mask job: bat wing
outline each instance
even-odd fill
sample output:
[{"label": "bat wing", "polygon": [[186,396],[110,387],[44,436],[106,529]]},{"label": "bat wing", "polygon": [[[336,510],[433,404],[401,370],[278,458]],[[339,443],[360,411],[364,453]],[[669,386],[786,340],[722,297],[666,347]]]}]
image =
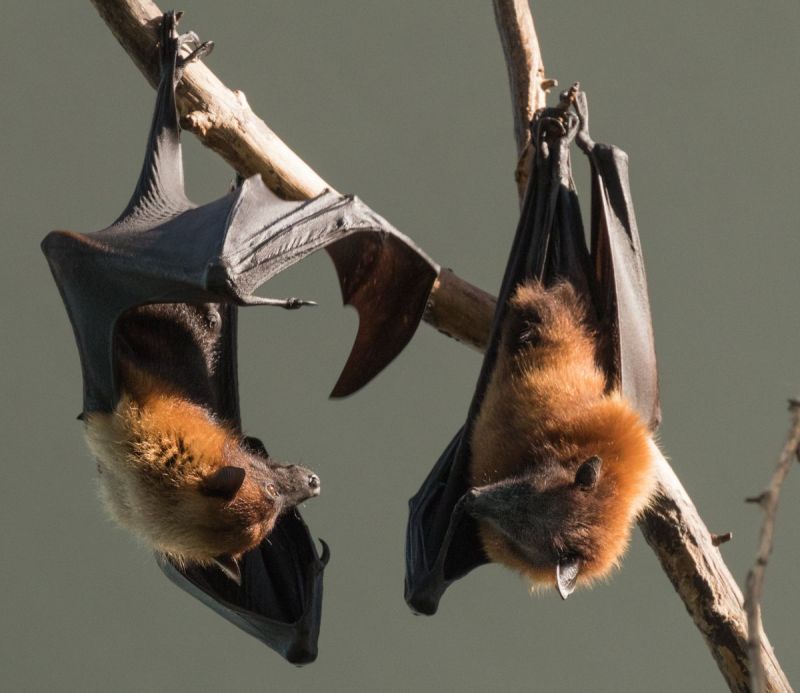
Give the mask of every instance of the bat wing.
[{"label": "bat wing", "polygon": [[[480,545],[476,523],[462,510],[464,495],[469,488],[472,424],[478,414],[495,362],[509,299],[519,284],[535,277],[547,285],[566,278],[594,306],[610,345],[606,368],[610,385],[620,385],[648,422],[656,420],[658,407],[655,361],[643,262],[629,193],[625,155],[618,148],[592,144],[588,136],[588,117],[585,99],[575,86],[570,93],[577,97],[576,113],[563,106],[538,111],[532,126],[535,154],[520,218],[499,293],[490,338],[466,422],[411,501],[407,532],[405,598],[412,610],[426,614],[435,614],[440,598],[450,584],[489,560]],[[580,208],[571,173],[570,146],[577,135],[592,164],[592,252],[587,248]]]},{"label": "bat wing", "polygon": [[[405,256],[414,246],[357,199],[327,192],[309,202],[280,201],[256,176],[216,201],[198,207],[186,198],[174,88],[187,61],[209,51],[208,44],[200,44],[188,58],[181,58],[181,49],[198,39],[192,35],[177,35],[175,13],[164,15],[160,41],[161,79],[144,162],[135,191],[123,212],[110,227],[88,234],[57,231],[47,235],[42,245],[72,323],[82,367],[85,412],[112,412],[120,395],[113,360],[114,328],[129,309],[146,304],[174,304],[173,316],[185,312],[216,316],[204,332],[193,333],[190,348],[205,356],[197,361],[209,366],[197,377],[208,381],[212,392],[206,408],[240,429],[236,360],[236,306],[265,304],[297,308],[303,301],[260,299],[252,292],[269,278],[320,248],[330,247],[339,270],[344,296],[360,310],[361,320],[356,354],[347,365],[343,395],[372,378],[407,342],[424,308],[423,283],[434,281],[438,268],[419,253],[417,266]],[[236,586],[215,568],[192,568],[184,572],[168,562],[161,566],[175,583],[292,661],[307,662],[315,658],[322,596],[322,574],[328,551],[320,558],[308,530],[298,513],[280,518],[275,530],[260,546],[242,557],[242,586]],[[394,310],[411,326],[410,331],[384,329]],[[370,287],[384,288],[394,281],[394,298],[370,298]],[[391,342],[370,352],[369,342],[384,330]],[[359,353],[370,357],[357,376]],[[374,273],[399,272],[379,283]],[[396,308],[404,296],[410,299],[404,313]],[[406,290],[406,272],[412,273],[414,286]]]},{"label": "bat wing", "polygon": [[588,134],[588,116],[585,93],[579,92],[575,106],[581,122],[581,129],[577,138],[578,144],[589,158],[592,178],[592,220],[591,239],[596,281],[595,304],[608,344],[605,368],[611,383],[622,391],[653,431],[657,428],[661,419],[655,347],[644,262],[630,190],[627,154],[617,147],[593,142]]},{"label": "bat wing", "polygon": [[183,569],[164,558],[159,558],[159,564],[164,573],[179,587],[201,601],[230,622],[259,640],[294,664],[300,665],[312,662],[316,659],[321,616],[323,571],[329,557],[328,547],[323,543],[323,553],[319,556],[305,524],[298,513],[292,513],[281,518],[266,541],[259,547],[245,554],[240,561],[241,585],[236,584],[215,568],[205,569],[195,566]]}]

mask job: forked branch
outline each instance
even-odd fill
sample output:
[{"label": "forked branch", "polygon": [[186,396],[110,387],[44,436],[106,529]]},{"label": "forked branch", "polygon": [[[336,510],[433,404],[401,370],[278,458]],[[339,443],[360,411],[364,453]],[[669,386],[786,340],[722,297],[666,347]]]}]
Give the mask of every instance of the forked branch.
[{"label": "forked branch", "polygon": [[781,488],[795,459],[800,457],[800,400],[791,400],[789,408],[792,415],[792,424],[784,446],[768,487],[758,497],[747,499],[760,505],[763,509],[765,514],[761,530],[759,544],[755,564],[747,575],[745,607],[747,613],[749,628],[749,637],[748,646],[751,665],[751,677],[752,691],[759,693],[769,690],[769,681],[764,660],[763,633],[761,613],[761,604],[766,567],[772,550],[777,509]]},{"label": "forked branch", "polygon": [[[747,620],[742,607],[742,595],[718,548],[720,539],[708,530],[689,496],[663,455],[653,446],[658,464],[658,487],[654,502],[640,522],[640,528],[704,638],[731,690],[748,691],[750,662],[747,649],[748,639]],[[518,148],[530,145],[521,140],[519,119],[528,104],[543,107],[543,89],[550,86],[550,80],[543,85],[544,71],[528,0],[494,0],[495,15],[505,52],[512,94]],[[764,665],[766,687],[761,690],[790,691],[791,689],[759,624],[755,627],[759,635],[756,645]],[[533,56],[528,60],[519,60],[519,55]],[[520,165],[526,164],[525,157],[521,156]]]},{"label": "forked branch", "polygon": [[[659,454],[659,488],[654,505],[639,525],[708,644],[730,688],[736,691],[749,691],[747,619],[742,608],[742,596],[700,516],[667,461]],[[178,102],[183,124],[243,175],[260,173],[269,187],[284,198],[301,199],[316,195],[329,186],[253,113],[242,93],[228,89],[204,64],[190,64],[178,89]],[[520,154],[526,153],[527,118],[543,104],[543,92],[552,85],[546,79],[529,9],[525,0],[495,0],[495,12],[506,53],[514,102],[516,139]],[[424,319],[445,334],[482,350],[487,344],[495,298],[443,269],[431,294]],[[152,85],[158,81],[157,67],[153,62],[157,23],[162,13],[152,0],[91,0],[104,20]],[[765,636],[759,644],[765,665],[767,691],[791,691]],[[527,170],[525,156],[518,170]],[[517,177],[524,190],[524,178]]]}]

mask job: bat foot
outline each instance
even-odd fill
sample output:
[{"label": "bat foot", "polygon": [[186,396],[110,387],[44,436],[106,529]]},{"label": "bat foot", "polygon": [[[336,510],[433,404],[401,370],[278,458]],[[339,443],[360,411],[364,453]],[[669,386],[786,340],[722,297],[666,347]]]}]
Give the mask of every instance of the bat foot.
[{"label": "bat foot", "polygon": [[188,51],[185,55],[178,55],[176,62],[176,67],[180,72],[190,63],[200,60],[208,55],[212,52],[215,45],[213,41],[209,41],[201,42],[199,38],[195,32],[189,32],[178,37],[179,46],[179,50],[184,53]]},{"label": "bat foot", "polygon": [[185,67],[190,63],[201,59],[212,52],[215,44],[211,41],[201,42],[198,35],[192,31],[178,35],[177,26],[183,14],[183,12],[167,11],[162,18],[160,43],[162,70],[170,68],[174,58],[176,80],[180,78]]}]

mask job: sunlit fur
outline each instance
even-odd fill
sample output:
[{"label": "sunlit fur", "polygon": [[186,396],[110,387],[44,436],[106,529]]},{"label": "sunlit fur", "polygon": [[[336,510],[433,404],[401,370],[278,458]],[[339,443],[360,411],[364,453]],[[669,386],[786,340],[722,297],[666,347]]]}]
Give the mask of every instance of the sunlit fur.
[{"label": "sunlit fur", "polygon": [[[577,584],[585,584],[608,573],[619,561],[629,541],[632,524],[647,504],[655,483],[648,431],[635,411],[618,392],[606,392],[606,378],[597,365],[598,343],[588,323],[585,308],[571,286],[563,282],[549,289],[534,281],[519,287],[510,302],[496,364],[471,439],[471,483],[475,488],[514,479],[530,486],[530,492],[557,501],[556,510],[542,510],[547,526],[545,546],[524,550],[490,522],[480,519],[480,536],[490,560],[507,565],[529,579],[533,587],[555,583],[555,567],[558,553],[580,555],[582,565]],[[577,467],[593,456],[601,457],[602,465],[596,486],[588,491],[575,486]]]},{"label": "sunlit fur", "polygon": [[[217,421],[204,409],[186,399],[164,382],[124,362],[121,367],[126,388],[113,414],[91,413],[86,416],[86,438],[97,461],[102,496],[109,513],[117,522],[181,564],[194,563],[207,564],[220,555],[237,556],[260,543],[271,530],[282,508],[280,494],[274,495],[275,485],[270,484],[270,470],[263,458],[248,453],[240,444],[240,436],[227,426]],[[214,497],[203,492],[203,481],[224,465],[243,467],[246,472],[245,480],[233,499]]]}]

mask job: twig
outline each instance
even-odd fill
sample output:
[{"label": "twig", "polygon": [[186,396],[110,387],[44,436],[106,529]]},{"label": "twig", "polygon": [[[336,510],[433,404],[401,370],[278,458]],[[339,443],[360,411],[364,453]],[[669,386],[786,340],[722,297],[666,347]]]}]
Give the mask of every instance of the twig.
[{"label": "twig", "polygon": [[754,500],[761,505],[765,513],[755,563],[747,575],[745,606],[749,628],[748,653],[750,658],[752,691],[758,693],[768,690],[767,685],[768,681],[763,660],[763,631],[761,613],[761,603],[766,567],[772,550],[775,521],[781,488],[795,457],[800,457],[800,400],[791,400],[789,408],[793,419],[786,443],[782,451],[768,487]]},{"label": "twig", "polygon": [[[746,649],[747,635],[746,617],[741,607],[742,596],[691,501],[667,462],[658,452],[660,483],[655,503],[639,525],[708,644],[732,690],[748,691],[749,674]],[[329,186],[293,152],[251,111],[242,93],[229,90],[203,64],[191,64],[178,88],[178,103],[185,124],[204,143],[222,155],[229,164],[244,175],[260,172],[269,186],[281,196],[299,199],[312,196]],[[424,320],[447,335],[481,350],[486,347],[495,298],[443,269],[429,299]],[[157,70],[153,61],[156,23],[162,12],[151,0],[91,0],[95,7],[152,85],[157,81]],[[791,690],[765,638],[761,643],[772,691]],[[519,74],[518,84],[532,77],[530,68]],[[524,3],[514,3],[515,10],[525,13]],[[534,32],[529,32],[519,40],[533,41]],[[530,48],[530,55],[538,55],[538,49]]]},{"label": "twig", "polygon": [[[663,568],[702,634],[731,690],[747,692],[749,680],[749,659],[747,653],[747,620],[742,607],[742,595],[735,580],[724,562],[712,536],[676,475],[660,451],[653,444],[653,451],[657,464],[659,482],[653,503],[639,524],[646,540],[658,557]],[[519,119],[524,112],[524,102],[537,92],[535,85],[541,86],[544,71],[528,0],[494,0],[496,20],[505,52],[511,87],[518,149],[521,144]],[[760,643],[770,691],[791,691],[790,686],[776,659],[765,635]],[[519,55],[532,55],[529,61],[519,59]],[[539,65],[539,71],[533,73],[531,65]],[[527,47],[517,44],[528,41]]]},{"label": "twig", "polygon": [[493,0],[494,12],[505,56],[512,97],[514,129],[518,160],[515,176],[520,197],[524,196],[530,164],[530,123],[535,111],[545,106],[547,91],[558,83],[554,80],[547,79],[538,40],[527,0]]}]

